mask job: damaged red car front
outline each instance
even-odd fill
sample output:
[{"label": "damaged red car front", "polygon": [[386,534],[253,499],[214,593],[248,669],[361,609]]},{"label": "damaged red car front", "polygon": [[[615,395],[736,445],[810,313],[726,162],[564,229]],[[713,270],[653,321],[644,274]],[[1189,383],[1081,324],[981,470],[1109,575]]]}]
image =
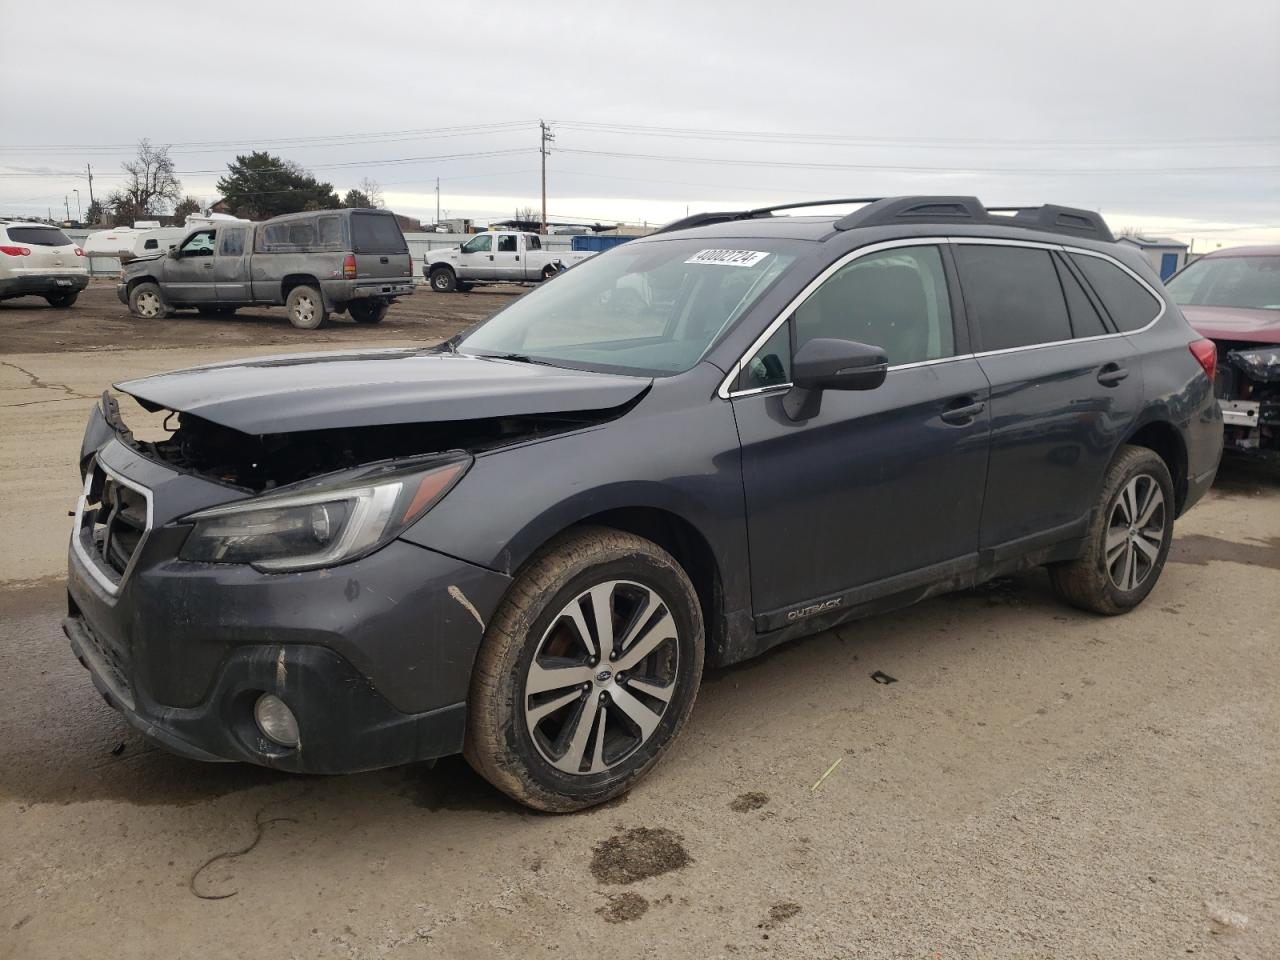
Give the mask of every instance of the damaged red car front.
[{"label": "damaged red car front", "polygon": [[1227,450],[1280,459],[1280,245],[1228,249],[1212,253],[1194,261],[1167,282],[1168,289],[1193,327],[1217,346],[1218,356],[1215,390],[1222,410]]}]

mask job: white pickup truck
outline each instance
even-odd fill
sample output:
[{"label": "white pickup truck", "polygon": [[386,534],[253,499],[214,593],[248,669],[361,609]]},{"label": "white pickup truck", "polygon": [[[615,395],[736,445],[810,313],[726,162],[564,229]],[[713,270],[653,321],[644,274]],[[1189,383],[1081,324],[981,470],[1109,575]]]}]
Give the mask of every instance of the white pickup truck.
[{"label": "white pickup truck", "polygon": [[478,234],[458,246],[429,251],[424,260],[423,273],[434,292],[466,291],[474,285],[496,282],[540,282],[592,256],[594,252],[543,251],[539,235],[533,233],[496,231]]}]

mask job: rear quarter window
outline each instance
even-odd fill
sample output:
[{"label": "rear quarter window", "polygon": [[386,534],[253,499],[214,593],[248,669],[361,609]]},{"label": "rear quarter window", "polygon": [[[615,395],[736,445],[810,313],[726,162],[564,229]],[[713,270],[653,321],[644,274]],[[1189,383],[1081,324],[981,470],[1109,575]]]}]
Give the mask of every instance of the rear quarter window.
[{"label": "rear quarter window", "polygon": [[7,230],[9,239],[17,243],[27,244],[37,246],[48,246],[52,247],[69,245],[73,242],[59,228],[46,226],[9,226]]},{"label": "rear quarter window", "polygon": [[1101,301],[1119,330],[1123,332],[1135,331],[1148,325],[1158,316],[1162,308],[1161,302],[1148,291],[1146,287],[1117,265],[1099,257],[1072,253],[1071,258]]},{"label": "rear quarter window", "polygon": [[392,216],[381,214],[371,214],[353,213],[350,218],[354,252],[365,254],[398,254],[407,252],[407,245],[398,223]]}]

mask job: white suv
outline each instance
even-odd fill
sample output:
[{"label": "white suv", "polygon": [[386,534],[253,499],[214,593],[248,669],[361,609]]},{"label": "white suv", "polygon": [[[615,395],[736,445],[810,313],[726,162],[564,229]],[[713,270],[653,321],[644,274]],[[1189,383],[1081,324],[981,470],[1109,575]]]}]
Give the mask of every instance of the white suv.
[{"label": "white suv", "polygon": [[75,302],[79,293],[88,284],[88,265],[83,251],[57,227],[35,222],[0,220],[0,300],[28,295],[43,296],[53,307],[69,307]]}]

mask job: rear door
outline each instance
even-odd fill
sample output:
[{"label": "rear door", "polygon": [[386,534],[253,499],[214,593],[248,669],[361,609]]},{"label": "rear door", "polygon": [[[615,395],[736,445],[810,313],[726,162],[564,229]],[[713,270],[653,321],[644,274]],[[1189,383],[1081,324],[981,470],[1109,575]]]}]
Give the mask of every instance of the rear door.
[{"label": "rear door", "polygon": [[211,228],[197,231],[187,236],[177,247],[176,256],[164,259],[164,293],[167,300],[174,304],[206,305],[216,303],[216,295],[214,267],[216,240],[216,230]]},{"label": "rear door", "polygon": [[[970,352],[958,305],[943,248],[935,241],[860,253],[811,290],[788,318],[747,362],[732,397],[742,448],[753,606],[758,630],[782,627],[815,611],[844,607],[963,573],[975,567],[989,445],[988,382]],[[783,411],[783,398],[790,388],[790,359],[795,349],[816,336],[852,340],[883,347],[892,365],[882,386],[869,391],[824,391],[818,415],[795,422]]]},{"label": "rear door", "polygon": [[217,250],[214,260],[214,277],[216,298],[219,304],[232,306],[252,303],[248,258],[250,254],[251,244],[248,225],[219,228]]},{"label": "rear door", "polygon": [[500,280],[521,280],[525,278],[525,271],[522,259],[522,235],[517,233],[498,233],[495,237],[493,256],[493,278]]},{"label": "rear door", "polygon": [[411,278],[411,264],[406,240],[394,215],[386,212],[358,211],[350,215],[351,241],[357,267],[357,282],[374,281],[390,281],[408,282]]},{"label": "rear door", "polygon": [[1137,415],[1142,381],[1134,347],[1110,325],[1076,273],[1053,245],[956,239],[953,248],[979,364],[991,383],[991,453],[980,538],[984,561],[996,562],[1082,534],[1110,460]]}]

